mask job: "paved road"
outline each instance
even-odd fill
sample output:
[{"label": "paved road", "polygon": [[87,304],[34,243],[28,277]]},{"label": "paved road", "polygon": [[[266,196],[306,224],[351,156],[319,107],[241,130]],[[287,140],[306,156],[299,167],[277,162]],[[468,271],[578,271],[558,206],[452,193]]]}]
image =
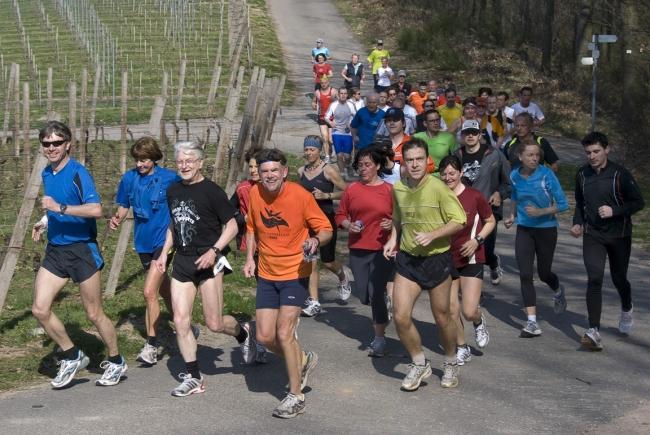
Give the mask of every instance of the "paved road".
[{"label": "paved road", "polygon": [[[553,315],[549,291],[539,286],[539,317],[544,336],[530,340],[517,338],[525,317],[522,311],[517,272],[512,253],[514,230],[500,229],[498,249],[507,274],[499,287],[485,286],[485,308],[492,341],[484,353],[474,349],[473,362],[462,368],[460,388],[449,391],[438,387],[442,355],[425,295],[415,309],[416,324],[423,335],[427,356],[433,360],[434,376],[417,392],[405,393],[398,390],[408,362],[392,325],[388,329],[388,356],[380,359],[369,358],[362,349],[370,339],[370,310],[355,299],[346,307],[335,304],[334,280],[325,274],[322,286],[325,312],[316,319],[302,319],[299,338],[305,347],[317,351],[321,358],[307,394],[307,413],[289,422],[271,418],[269,414],[284,394],[285,375],[282,361],[272,357],[267,365],[243,366],[234,340],[202,331],[199,356],[207,377],[207,393],[180,399],[168,395],[177,382],[171,377],[183,367],[178,356],[166,358],[153,368],[140,368],[133,361],[126,380],[115,388],[94,387],[95,374],[83,373],[77,383],[65,391],[53,392],[48,385],[0,395],[0,421],[4,433],[124,433],[218,433],[420,433],[647,433],[650,425],[648,397],[650,390],[650,326],[647,321],[650,302],[646,278],[650,255],[635,250],[629,274],[635,290],[635,330],[628,338],[619,334],[616,328],[619,311],[615,292],[606,276],[603,319],[604,353],[589,353],[579,350],[579,338],[586,324],[584,295],[585,277],[579,241],[567,236],[568,221],[561,225],[555,269],[568,290],[568,312],[561,316]],[[324,37],[335,54],[363,50],[353,42],[349,31],[339,32],[343,23],[329,2],[312,0],[273,0],[270,4],[290,65],[302,65],[316,37]],[[298,97],[294,107],[282,110],[286,123],[275,134],[278,146],[289,151],[300,146],[301,137],[316,130],[305,118],[306,101]],[[298,82],[299,91],[310,88],[305,80]],[[297,73],[296,80],[306,76]]]}]

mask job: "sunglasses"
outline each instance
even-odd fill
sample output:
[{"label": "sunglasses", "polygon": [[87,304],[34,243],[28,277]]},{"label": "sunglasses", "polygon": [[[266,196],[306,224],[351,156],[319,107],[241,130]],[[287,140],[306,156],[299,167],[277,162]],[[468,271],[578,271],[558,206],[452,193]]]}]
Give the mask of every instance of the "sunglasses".
[{"label": "sunglasses", "polygon": [[480,134],[480,132],[479,130],[469,129],[468,130],[462,131],[461,134],[466,135],[476,136]]},{"label": "sunglasses", "polygon": [[42,147],[44,148],[48,148],[51,146],[57,147],[61,146],[66,143],[67,143],[67,140],[57,140],[59,141],[41,142]]}]

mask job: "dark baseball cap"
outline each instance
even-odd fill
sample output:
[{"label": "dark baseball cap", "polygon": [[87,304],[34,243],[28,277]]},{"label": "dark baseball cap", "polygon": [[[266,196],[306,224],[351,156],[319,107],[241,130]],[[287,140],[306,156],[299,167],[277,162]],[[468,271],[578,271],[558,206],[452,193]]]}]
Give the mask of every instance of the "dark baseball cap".
[{"label": "dark baseball cap", "polygon": [[405,116],[403,110],[395,107],[390,107],[386,112],[384,118],[386,120],[398,120],[403,121],[405,120]]}]

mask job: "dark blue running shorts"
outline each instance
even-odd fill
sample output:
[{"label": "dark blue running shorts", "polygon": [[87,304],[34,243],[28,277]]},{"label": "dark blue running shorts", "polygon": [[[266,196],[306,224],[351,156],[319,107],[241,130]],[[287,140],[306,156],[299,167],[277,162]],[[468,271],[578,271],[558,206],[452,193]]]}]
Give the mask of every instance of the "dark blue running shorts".
[{"label": "dark blue running shorts", "polygon": [[256,309],[263,309],[267,308],[274,309],[279,309],[281,305],[302,307],[308,296],[308,292],[309,278],[300,278],[292,280],[280,281],[273,281],[258,277],[257,283],[256,304]]}]

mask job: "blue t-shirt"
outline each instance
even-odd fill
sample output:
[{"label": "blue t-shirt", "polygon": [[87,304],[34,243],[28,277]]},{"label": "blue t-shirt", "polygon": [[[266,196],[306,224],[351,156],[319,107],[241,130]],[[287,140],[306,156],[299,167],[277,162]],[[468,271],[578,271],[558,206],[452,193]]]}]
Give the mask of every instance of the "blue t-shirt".
[{"label": "blue t-shirt", "polygon": [[375,133],[385,114],[385,112],[379,108],[373,113],[366,107],[362,107],[356,114],[350,124],[352,128],[358,129],[358,135],[359,141],[357,145],[358,150],[368,147],[374,140]]},{"label": "blue t-shirt", "polygon": [[[76,160],[70,159],[60,171],[55,174],[50,164],[43,170],[42,175],[45,195],[53,198],[57,203],[72,206],[94,203],[100,203],[100,197],[96,190],[92,177],[84,166]],[[81,242],[95,242],[97,237],[96,218],[87,218],[67,215],[56,212],[47,211],[48,223],[48,240],[50,244],[58,246],[68,245]]]},{"label": "blue t-shirt", "polygon": [[546,208],[551,206],[555,203],[559,213],[568,209],[568,204],[566,198],[559,182],[553,171],[547,167],[540,166],[527,178],[522,177],[520,173],[521,168],[513,170],[510,175],[512,187],[511,199],[517,202],[517,212],[516,223],[525,227],[542,228],[557,226],[557,220],[555,215],[546,215],[538,217],[531,217],[526,214],[525,206],[532,205],[538,208]]},{"label": "blue t-shirt", "polygon": [[181,180],[179,176],[172,170],[155,166],[151,175],[141,176],[135,168],[126,172],[121,179],[116,196],[116,204],[126,208],[133,207],[134,221],[134,243],[137,253],[152,253],[158,248],[164,245],[166,231],[170,222],[170,217],[166,197],[167,188],[172,184]]},{"label": "blue t-shirt", "polygon": [[326,60],[330,58],[330,53],[328,48],[326,47],[323,47],[319,48],[312,48],[311,54],[314,59],[319,54],[323,54],[326,56]]}]

